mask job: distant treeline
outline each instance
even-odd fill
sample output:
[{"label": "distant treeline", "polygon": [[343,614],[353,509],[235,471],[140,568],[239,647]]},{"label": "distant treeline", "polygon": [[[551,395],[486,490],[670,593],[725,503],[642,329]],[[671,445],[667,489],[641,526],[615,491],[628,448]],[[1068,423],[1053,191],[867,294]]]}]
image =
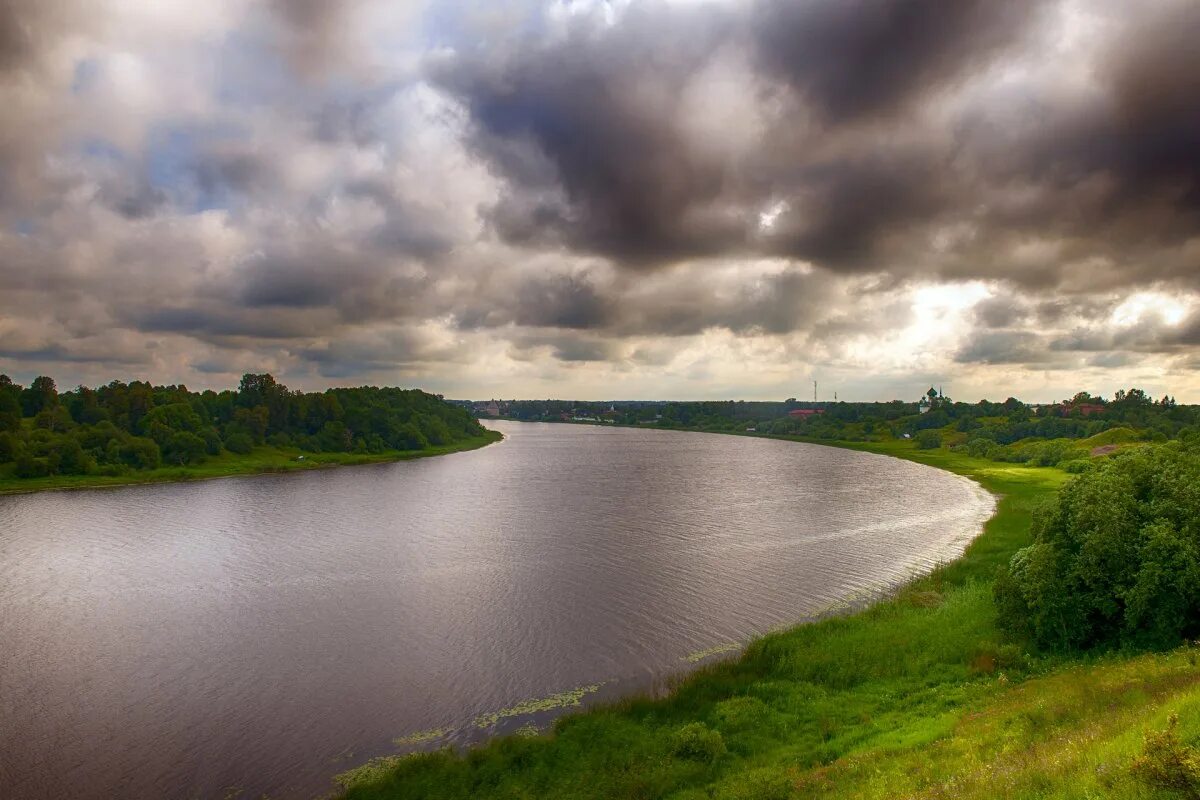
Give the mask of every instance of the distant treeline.
[{"label": "distant treeline", "polygon": [[143,381],[115,382],[94,389],[83,387],[60,393],[51,377],[37,377],[27,388],[0,374],[0,473],[22,478],[90,474],[116,475],[168,465],[194,465],[226,451],[244,455],[263,445],[317,452],[361,452],[416,451],[481,436],[485,431],[468,412],[420,390],[368,387],[329,390],[315,394],[289,390],[268,374],[245,374],[236,390],[193,392],[182,386],[155,386]]},{"label": "distant treeline", "polygon": [[[922,448],[948,446],[993,460],[1057,464],[1087,456],[1077,448],[1096,436],[1095,444],[1121,444],[1130,440],[1159,441],[1200,436],[1200,406],[1178,405],[1170,395],[1156,400],[1140,389],[1122,390],[1109,400],[1082,392],[1060,403],[1036,406],[1011,398],[1001,402],[956,403],[931,388],[918,402],[805,402],[792,399],[781,402],[728,401],[667,402],[659,401],[498,401],[473,404],[478,412],[523,420],[554,421],[590,421],[664,428],[727,432],[746,432],[840,441],[877,441],[910,437]],[[1108,439],[1099,436],[1113,430]]]}]

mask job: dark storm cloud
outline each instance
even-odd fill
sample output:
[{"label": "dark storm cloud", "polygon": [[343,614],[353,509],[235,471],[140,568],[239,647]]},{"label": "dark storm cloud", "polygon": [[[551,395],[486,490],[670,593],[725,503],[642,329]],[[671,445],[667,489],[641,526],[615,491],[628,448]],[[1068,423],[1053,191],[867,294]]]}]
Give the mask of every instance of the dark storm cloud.
[{"label": "dark storm cloud", "polygon": [[732,177],[729,164],[697,152],[683,139],[673,117],[689,77],[704,66],[726,37],[729,21],[711,8],[704,14],[675,10],[654,3],[631,6],[621,24],[609,28],[581,23],[562,41],[546,44],[529,41],[507,57],[484,52],[434,64],[430,75],[437,85],[464,101],[476,126],[472,145],[510,181],[510,191],[490,212],[493,224],[509,241],[551,243],[562,240],[576,248],[607,254],[631,265],[721,251],[744,234],[745,216],[706,209],[706,204],[721,199]]},{"label": "dark storm cloud", "polygon": [[[756,253],[785,255],[839,271],[880,271],[906,277],[1000,279],[1045,289],[1116,288],[1150,277],[1187,281],[1197,272],[1196,256],[1180,249],[1200,225],[1200,128],[1193,101],[1200,88],[1199,8],[1193,3],[1156,3],[1139,11],[1113,6],[1117,34],[1097,34],[1087,53],[1099,83],[1089,96],[1059,84],[1050,69],[1029,87],[966,91],[972,81],[1002,59],[1035,63],[1052,43],[1030,33],[1064,9],[1050,0],[935,2],[931,0],[857,0],[841,3],[769,1],[756,3],[750,12],[638,3],[610,26],[588,18],[554,40],[470,49],[431,62],[431,81],[461,101],[473,122],[472,146],[506,182],[502,199],[485,213],[496,231],[509,242],[531,247],[558,246],[611,257],[622,268],[654,267],[684,259]],[[682,98],[727,53],[748,55],[757,72],[740,90],[764,112],[752,146],[734,153],[699,145]],[[774,203],[784,204],[771,230],[760,230],[759,216]],[[755,121],[729,118],[729,135]],[[1045,240],[1036,254],[1026,246],[1035,237]],[[932,113],[939,101],[951,116]]]},{"label": "dark storm cloud", "polygon": [[591,282],[586,279],[573,276],[560,276],[549,280],[536,280],[527,282],[518,293],[517,324],[529,326],[585,329],[601,327],[611,318],[610,299],[601,296]]},{"label": "dark storm cloud", "polygon": [[757,4],[753,22],[755,51],[766,68],[783,80],[826,117],[836,122],[894,110],[908,101],[961,78],[988,61],[1032,24],[1042,0],[953,0],[841,0],[837,2],[768,0]]},{"label": "dark storm cloud", "polygon": [[1115,208],[1160,200],[1191,214],[1200,208],[1200,120],[1194,99],[1200,95],[1200,55],[1195,38],[1200,35],[1200,5],[1182,2],[1164,14],[1130,19],[1121,39],[1098,70],[1108,89],[1104,103],[1088,104],[1046,129],[1047,137],[1034,149],[1032,166],[1051,169],[1064,183],[1102,172],[1116,180],[1109,199]]},{"label": "dark storm cloud", "polygon": [[[959,196],[933,179],[947,170],[951,155],[919,141],[819,155],[813,141],[797,140],[794,131],[805,129],[805,108],[818,110],[830,126],[817,134],[833,142],[840,134],[836,125],[860,114],[893,111],[899,104],[931,92],[995,55],[1033,21],[1036,2],[1001,4],[976,0],[950,4],[916,0],[883,2],[819,3],[759,3],[748,18],[706,7],[674,8],[653,4],[636,5],[612,27],[582,22],[558,42],[525,46],[504,54],[476,53],[437,63],[431,72],[436,84],[463,100],[475,124],[474,145],[508,181],[509,191],[488,214],[500,235],[519,244],[564,242],[575,249],[604,254],[629,267],[743,251],[777,252],[839,268],[880,268],[878,252],[894,230],[935,217],[958,202]],[[741,88],[775,111],[758,143],[743,157],[734,158],[699,147],[689,134],[681,99],[697,74],[725,52],[749,52],[762,67],[761,84]],[[790,202],[775,235],[755,244],[760,213],[774,199]],[[792,89],[802,97],[799,107],[771,99],[781,89]],[[729,126],[751,125],[752,120],[728,119]]]},{"label": "dark storm cloud", "polygon": [[820,163],[801,171],[792,184],[800,199],[798,208],[782,215],[777,224],[779,232],[774,245],[780,252],[828,267],[849,270],[877,269],[884,263],[894,264],[898,250],[886,248],[890,237],[939,215],[949,200],[938,178],[946,166],[931,153],[900,150]]},{"label": "dark storm cloud", "polygon": [[993,329],[1000,328],[1008,328],[1025,319],[1029,312],[1027,303],[1021,299],[1010,296],[998,296],[985,299],[975,306],[973,312],[976,322],[984,327]]},{"label": "dark storm cloud", "polygon": [[618,348],[614,341],[581,331],[564,330],[555,332],[540,332],[522,333],[512,338],[509,356],[519,361],[535,361],[547,352],[554,359],[561,362],[576,363],[599,362],[608,361],[617,355]]},{"label": "dark storm cloud", "polygon": [[54,344],[35,348],[16,348],[0,346],[0,357],[20,361],[30,361],[75,364],[83,364],[95,362],[99,360],[109,364],[132,365],[146,364],[147,359],[116,354],[110,349],[99,350],[95,347],[83,350],[76,350],[60,344]]},{"label": "dark storm cloud", "polygon": [[621,330],[631,334],[658,336],[681,336],[697,334],[710,329],[723,329],[739,334],[783,334],[809,329],[818,321],[824,319],[835,296],[834,286],[826,275],[806,273],[795,269],[740,282],[733,288],[695,279],[696,272],[680,272],[678,280],[657,286],[655,291],[642,292],[622,302]]},{"label": "dark storm cloud", "polygon": [[963,347],[955,355],[955,360],[960,363],[976,363],[992,365],[1025,365],[1046,366],[1056,361],[1062,362],[1062,357],[1048,352],[1041,337],[1033,333],[1024,331],[987,331],[978,333]]},{"label": "dark storm cloud", "polygon": [[455,303],[453,311],[459,330],[494,329],[515,326],[532,329],[548,328],[621,338],[640,337],[685,337],[717,329],[748,335],[780,335],[805,330],[826,316],[829,306],[837,297],[834,281],[827,275],[792,269],[756,275],[746,271],[736,279],[706,277],[702,268],[678,268],[657,275],[652,282],[631,282],[619,276],[617,280],[601,280],[587,273],[545,274],[523,279],[512,292],[494,291],[478,304],[467,298]]}]

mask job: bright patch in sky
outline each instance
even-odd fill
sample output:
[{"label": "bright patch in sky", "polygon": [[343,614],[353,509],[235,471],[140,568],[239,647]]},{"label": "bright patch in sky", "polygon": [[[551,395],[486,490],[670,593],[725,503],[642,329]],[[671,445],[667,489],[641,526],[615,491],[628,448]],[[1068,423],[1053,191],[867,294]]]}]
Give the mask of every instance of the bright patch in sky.
[{"label": "bright patch in sky", "polygon": [[1157,292],[1143,292],[1132,295],[1114,309],[1111,319],[1116,325],[1129,326],[1139,323],[1148,315],[1158,316],[1162,321],[1170,325],[1179,325],[1187,316],[1191,305],[1180,298]]}]

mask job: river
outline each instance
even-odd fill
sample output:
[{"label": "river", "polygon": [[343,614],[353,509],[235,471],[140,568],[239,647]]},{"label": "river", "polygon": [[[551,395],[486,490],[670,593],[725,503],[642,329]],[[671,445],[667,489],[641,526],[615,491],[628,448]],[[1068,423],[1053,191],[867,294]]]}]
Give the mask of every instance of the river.
[{"label": "river", "polygon": [[426,731],[427,745],[464,744],[527,724],[544,725],[557,711],[506,715],[504,709],[574,691],[585,703],[661,685],[665,678],[760,634],[880,591],[961,552],[993,510],[993,498],[969,480],[913,463],[852,451],[747,437],[591,426],[491,422],[507,439],[478,451],[391,464],[189,483],[0,497],[0,795],[9,798],[105,798],[312,797],[332,789],[331,776],[396,748],[395,739]]}]

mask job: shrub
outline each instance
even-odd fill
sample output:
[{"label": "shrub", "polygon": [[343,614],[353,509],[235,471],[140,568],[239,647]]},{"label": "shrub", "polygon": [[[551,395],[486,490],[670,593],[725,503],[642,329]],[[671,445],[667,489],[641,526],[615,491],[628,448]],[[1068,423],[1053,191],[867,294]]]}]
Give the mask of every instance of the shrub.
[{"label": "shrub", "polygon": [[53,452],[58,456],[58,471],[62,474],[86,474],[95,469],[95,460],[84,452],[79,442],[72,438],[65,437],[60,441],[54,444]]},{"label": "shrub", "polygon": [[184,431],[171,434],[163,453],[164,459],[173,464],[184,465],[193,464],[202,461],[206,453],[204,440],[197,435]]},{"label": "shrub", "polygon": [[136,469],[155,469],[161,464],[161,450],[154,440],[144,437],[129,437],[128,441],[120,447],[120,458],[122,462]]},{"label": "shrub", "polygon": [[241,432],[235,432],[228,435],[225,440],[225,447],[231,452],[236,454],[243,455],[250,453],[254,447],[254,442],[248,434]]},{"label": "shrub", "polygon": [[1200,755],[1195,748],[1182,743],[1177,734],[1178,718],[1174,713],[1170,718],[1166,729],[1160,732],[1147,735],[1142,754],[1135,759],[1130,769],[1134,776],[1155,789],[1172,791],[1189,800],[1200,800]]},{"label": "shrub", "polygon": [[205,452],[209,455],[219,455],[222,448],[222,440],[217,430],[212,427],[206,427],[201,434],[205,444]]},{"label": "shrub", "polygon": [[925,450],[932,449],[936,449],[941,446],[942,441],[940,432],[934,430],[922,430],[917,435],[915,440],[917,448]]},{"label": "shrub", "polygon": [[987,458],[991,458],[1000,447],[994,441],[983,438],[973,438],[967,442],[966,447],[968,454],[974,457]]},{"label": "shrub", "polygon": [[1171,445],[1134,452],[1098,464],[1069,483],[1052,503],[1034,515],[1034,544],[1017,552],[994,586],[1000,624],[1010,631],[1028,635],[1040,646],[1066,648],[1123,645],[1160,648],[1172,646],[1200,631],[1200,457]]},{"label": "shrub", "polygon": [[52,474],[53,470],[49,462],[46,458],[38,458],[27,455],[22,455],[16,459],[15,474],[20,478],[31,478],[44,477]]},{"label": "shrub", "polygon": [[0,462],[15,461],[20,447],[17,437],[6,431],[0,431]]},{"label": "shrub", "polygon": [[710,729],[702,722],[693,722],[685,725],[675,730],[671,737],[671,753],[676,757],[705,762],[712,762],[727,751],[720,732]]},{"label": "shrub", "polygon": [[293,443],[291,437],[286,433],[280,432],[272,434],[267,437],[267,443],[278,448],[284,448],[291,447]]}]

